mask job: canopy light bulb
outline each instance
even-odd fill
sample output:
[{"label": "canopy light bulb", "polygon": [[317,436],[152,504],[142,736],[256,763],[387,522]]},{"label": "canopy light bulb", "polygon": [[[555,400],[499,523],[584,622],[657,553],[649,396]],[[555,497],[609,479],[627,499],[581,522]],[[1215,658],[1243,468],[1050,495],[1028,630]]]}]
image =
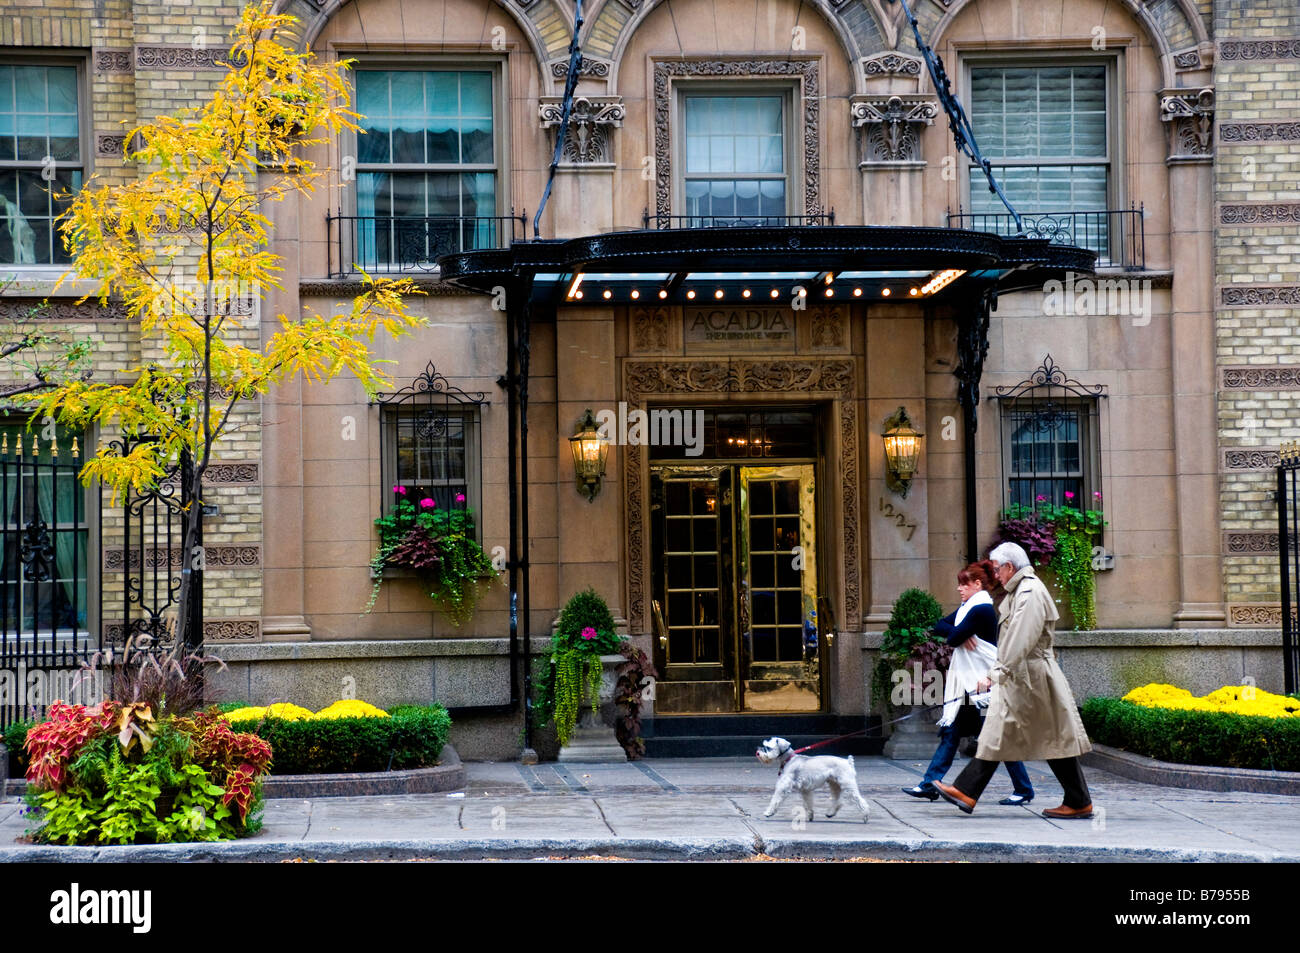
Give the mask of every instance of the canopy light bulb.
[{"label": "canopy light bulb", "polygon": [[884,287],[881,291],[882,297],[888,297],[891,293],[891,289],[888,287]]},{"label": "canopy light bulb", "polygon": [[862,294],[862,288],[855,288],[853,293],[855,297],[860,297]]},{"label": "canopy light bulb", "polygon": [[771,290],[770,296],[775,299],[779,296],[779,291],[775,288]]},{"label": "canopy light bulb", "polygon": [[722,299],[724,294],[723,289],[716,289],[714,295],[716,299]]},{"label": "canopy light bulb", "polygon": [[639,291],[635,289],[630,291],[630,297],[635,300],[639,298]]},{"label": "canopy light bulb", "polygon": [[688,299],[694,299],[696,295],[694,290],[688,290],[686,294]]},{"label": "canopy light bulb", "polygon": [[668,295],[667,290],[663,289],[659,289],[658,295],[660,299],[666,299]]},{"label": "canopy light bulb", "polygon": [[747,298],[751,297],[751,291],[747,288],[742,291],[742,297]]},{"label": "canopy light bulb", "polygon": [[603,291],[603,297],[608,300],[608,299],[612,298],[612,291],[608,289]]}]

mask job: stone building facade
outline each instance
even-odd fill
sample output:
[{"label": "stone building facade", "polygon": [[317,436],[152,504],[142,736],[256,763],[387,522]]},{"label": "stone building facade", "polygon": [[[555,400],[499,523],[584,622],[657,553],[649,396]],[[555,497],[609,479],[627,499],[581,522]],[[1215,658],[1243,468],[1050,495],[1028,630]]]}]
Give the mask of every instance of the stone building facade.
[{"label": "stone building facade", "polygon": [[[771,264],[704,275],[637,286],[611,268],[535,314],[528,343],[528,614],[516,625],[539,652],[563,601],[589,584],[605,596],[630,635],[680,675],[671,711],[863,713],[871,707],[867,682],[891,603],[905,587],[927,587],[951,608],[967,551],[969,502],[980,547],[990,540],[1001,508],[1026,494],[1103,500],[1108,568],[1097,575],[1098,629],[1061,634],[1062,661],[1079,694],[1114,693],[1156,679],[1203,691],[1246,677],[1280,688],[1276,513],[1269,488],[1280,442],[1299,438],[1298,235],[1300,12],[1260,2],[914,0],[921,33],[941,58],[1012,201],[1040,233],[1098,253],[1097,270],[999,295],[986,331],[970,477],[959,378],[972,308],[959,277],[948,298],[908,293],[941,271],[942,257],[844,271],[801,303]],[[583,70],[540,238],[689,233],[730,223],[815,230],[890,225],[906,243],[946,231],[1007,231],[1009,221],[961,152],[899,4],[875,0],[597,0],[584,6]],[[279,0],[299,21],[290,40],[324,58],[353,57],[368,137],[342,136],[314,156],[333,171],[326,188],[271,209],[285,281],[261,303],[261,332],[307,305],[324,310],[359,291],[359,268],[413,274],[428,294],[412,303],[431,323],[412,338],[377,343],[398,389],[426,376],[453,388],[466,430],[454,453],[488,553],[510,550],[510,330],[491,296],[440,279],[427,225],[419,254],[403,253],[398,219],[455,224],[437,254],[483,249],[530,237],[557,134],[573,19],[570,4],[540,0]],[[343,380],[325,387],[294,383],[268,397],[221,452],[208,501],[207,641],[231,663],[219,689],[250,701],[323,705],[347,691],[380,704],[437,699],[457,710],[453,739],[468,757],[511,757],[519,748],[521,682],[511,685],[510,592],[499,582],[463,628],[433,610],[417,579],[387,579],[369,613],[374,526],[404,465],[392,453],[403,415]],[[74,69],[79,172],[122,180],[123,125],[184,105],[211,90],[235,4],[53,1],[38,6],[8,2],[0,19],[0,67]],[[613,446],[595,499],[577,492],[568,442],[584,412],[621,407],[705,413],[716,443],[699,461],[637,444]],[[53,294],[44,321],[99,340],[97,373],[108,377],[146,355],[131,321],[52,287],[60,266],[10,245],[3,309],[13,318]],[[812,557],[793,586],[763,583],[756,562],[766,492],[773,527],[790,518]],[[900,405],[926,435],[918,471],[905,497],[887,483],[882,426]],[[727,509],[733,536],[676,550],[668,519],[710,521]],[[106,499],[102,552],[86,583],[91,596],[111,590],[114,512]],[[752,458],[731,452],[744,427],[781,452]],[[708,586],[673,574],[683,551],[711,572]],[[716,494],[677,503],[675,480]],[[782,616],[782,589],[800,594],[793,624]],[[791,492],[816,502],[778,508]],[[669,655],[690,652],[696,675]]]}]

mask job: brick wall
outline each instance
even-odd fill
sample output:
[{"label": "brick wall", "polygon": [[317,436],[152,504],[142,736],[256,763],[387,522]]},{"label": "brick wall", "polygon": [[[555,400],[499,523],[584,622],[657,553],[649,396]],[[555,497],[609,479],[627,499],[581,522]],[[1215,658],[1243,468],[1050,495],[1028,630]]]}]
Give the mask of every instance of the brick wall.
[{"label": "brick wall", "polygon": [[[123,183],[136,173],[121,157],[124,136],[134,124],[203,100],[219,82],[223,71],[212,66],[212,52],[224,49],[242,3],[200,0],[181,5],[169,2],[133,3],[128,0],[40,0],[8,0],[0,17],[0,53],[48,49],[72,50],[85,56],[84,113],[88,123],[81,136],[87,169],[106,183]],[[237,430],[216,452],[217,480],[205,494],[205,502],[217,504],[220,514],[204,520],[208,567],[205,583],[206,618],[259,620],[262,602],[262,499],[259,467],[241,469],[231,482],[232,463],[261,462],[261,412],[256,401],[231,416]],[[158,340],[144,340],[137,323],[109,317],[90,301],[70,320],[51,321],[51,326],[96,341],[95,380],[112,380],[130,367],[159,356]],[[102,550],[109,551],[123,546],[122,513],[104,494]],[[121,607],[122,572],[104,572],[101,592],[112,606]],[[248,346],[257,347],[261,332],[256,315],[240,323],[232,337]],[[38,275],[21,292],[30,298],[51,294],[57,270],[48,276]],[[22,369],[0,366],[0,385],[18,380]],[[189,249],[181,258],[193,260],[193,236],[168,236]],[[61,296],[59,314],[65,316],[74,299]],[[116,434],[103,433],[98,439],[109,440]],[[16,302],[10,304],[9,313],[18,313]],[[254,628],[240,628],[245,638]]]},{"label": "brick wall", "polygon": [[[1275,451],[1281,441],[1300,438],[1300,393],[1292,371],[1300,362],[1300,161],[1300,7],[1263,0],[1220,2],[1215,3],[1217,137],[1215,171],[1217,361],[1220,367],[1218,417],[1225,558],[1225,598],[1228,603],[1275,603],[1280,600],[1276,548],[1269,535],[1277,532],[1276,509],[1272,497],[1275,455],[1239,452],[1245,450]],[[1244,367],[1280,369],[1283,373],[1264,376],[1235,370]],[[1290,39],[1288,44],[1259,42]]]}]

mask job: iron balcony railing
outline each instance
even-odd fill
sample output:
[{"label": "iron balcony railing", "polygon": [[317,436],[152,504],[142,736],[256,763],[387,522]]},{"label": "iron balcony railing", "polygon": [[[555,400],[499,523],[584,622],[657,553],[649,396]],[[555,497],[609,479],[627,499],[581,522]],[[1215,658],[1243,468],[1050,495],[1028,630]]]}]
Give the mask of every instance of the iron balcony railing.
[{"label": "iron balcony railing", "polygon": [[724,216],[716,215],[677,215],[651,214],[647,209],[643,214],[643,229],[705,228],[726,227],[786,227],[795,226],[834,225],[834,211],[816,214],[788,215]]},{"label": "iron balcony railing", "polygon": [[507,247],[514,240],[524,238],[526,214],[505,216],[351,216],[327,213],[328,251],[328,275],[333,278],[348,277],[359,270],[372,273],[433,272],[441,256],[466,251]]},{"label": "iron balcony railing", "polygon": [[[1021,212],[1026,237],[1050,240],[1054,243],[1077,246],[1098,252],[1098,267],[1115,267],[1136,271],[1145,269],[1144,209],[1140,207],[1124,210],[1041,212]],[[988,232],[1007,237],[1015,236],[1017,232],[1014,218],[1008,212],[968,213],[959,208],[958,213],[947,215],[948,227]]]}]

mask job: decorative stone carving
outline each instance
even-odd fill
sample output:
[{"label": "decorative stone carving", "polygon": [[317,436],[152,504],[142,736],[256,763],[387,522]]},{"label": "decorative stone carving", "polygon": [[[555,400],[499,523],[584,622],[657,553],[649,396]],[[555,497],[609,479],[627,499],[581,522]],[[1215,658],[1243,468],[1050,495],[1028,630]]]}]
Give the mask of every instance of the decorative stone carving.
[{"label": "decorative stone carving", "polygon": [[256,641],[261,640],[260,619],[214,619],[205,621],[204,626],[204,643]]},{"label": "decorative stone carving", "polygon": [[135,50],[135,69],[140,70],[153,70],[158,71],[204,69],[224,69],[227,62],[225,57],[229,50],[217,46],[207,49],[195,49],[190,46],[137,46]]},{"label": "decorative stone carving", "polygon": [[1300,365],[1247,365],[1221,367],[1221,389],[1254,391],[1261,390],[1300,390]]},{"label": "decorative stone carving", "polygon": [[863,58],[861,62],[864,74],[868,80],[883,77],[903,76],[919,78],[922,72],[923,64],[919,57],[893,51],[886,51]]},{"label": "decorative stone carving", "polygon": [[[590,58],[584,55],[579,70],[579,77],[608,78],[611,64],[607,61]],[[568,59],[552,62],[550,67],[551,75],[556,78],[563,78],[567,77],[569,65]]]},{"label": "decorative stone carving", "polygon": [[1220,297],[1222,308],[1286,308],[1300,306],[1300,285],[1277,285],[1271,286],[1245,285],[1243,286],[1225,286],[1220,289]]},{"label": "decorative stone carving", "polygon": [[[620,97],[600,97],[574,96],[562,156],[562,162],[574,164],[607,163],[612,161],[612,129],[620,126],[627,113]],[[562,100],[557,97],[546,97],[540,103],[539,114],[543,127],[558,129],[562,121]]]},{"label": "decorative stone carving", "polygon": [[772,59],[768,60],[655,60],[653,69],[656,185],[656,214],[666,217],[671,214],[672,161],[670,77],[731,77],[782,76],[800,78],[802,82],[804,215],[822,215],[820,200],[819,66],[815,60]]},{"label": "decorative stone carving", "polygon": [[133,70],[132,62],[133,58],[131,49],[108,49],[100,48],[93,51],[94,71],[98,74],[131,74]]},{"label": "decorative stone carving", "polygon": [[856,96],[851,99],[851,116],[853,127],[863,129],[862,164],[884,164],[921,161],[920,146],[920,133],[924,126],[932,125],[938,111],[936,101],[922,97],[893,95],[873,97]]},{"label": "decorative stone carving", "polygon": [[1222,204],[1219,209],[1219,224],[1234,226],[1259,225],[1289,225],[1300,224],[1300,203],[1267,203]]},{"label": "decorative stone carving", "polygon": [[[211,463],[204,473],[204,485],[223,486],[256,485],[260,478],[259,464],[254,462],[239,462],[235,463]],[[165,482],[174,484],[179,482],[179,474],[174,474]]]},{"label": "decorative stone carving", "polygon": [[[859,482],[857,425],[853,360],[831,359],[627,361],[624,366],[624,398],[632,405],[642,404],[647,397],[677,394],[720,394],[762,392],[785,392],[834,396],[839,400],[841,484],[845,562],[845,630],[854,630],[860,625]],[[648,627],[644,542],[645,505],[641,447],[625,446],[624,497],[627,516],[628,590],[631,621],[643,629]]]},{"label": "decorative stone carving", "polygon": [[[144,553],[145,570],[168,569],[178,571],[183,567],[182,549],[179,545],[172,548],[147,548],[143,550],[137,547],[126,550],[120,547],[111,547],[103,550],[102,568],[106,572],[138,572],[141,568],[141,554]],[[255,545],[247,546],[230,545],[216,546],[204,546],[205,570],[260,568],[262,563],[260,546]]]},{"label": "decorative stone carving", "polygon": [[1281,628],[1282,618],[1282,608],[1280,603],[1229,603],[1227,607],[1228,623],[1229,627]]},{"label": "decorative stone carving", "polygon": [[124,154],[126,136],[122,134],[98,134],[96,138],[96,156],[107,158],[122,158]]},{"label": "decorative stone carving", "polygon": [[1228,471],[1263,470],[1276,468],[1280,462],[1280,454],[1277,449],[1257,448],[1225,448],[1222,452],[1221,470]]},{"label": "decorative stone carving", "polygon": [[1223,533],[1223,550],[1226,555],[1277,554],[1279,550],[1279,532],[1230,532]]},{"label": "decorative stone carving", "polygon": [[[368,290],[366,285],[359,280],[344,280],[340,281],[299,281],[299,297],[345,298],[358,296]],[[439,279],[416,276],[410,276],[415,286],[429,296],[479,296],[479,292],[460,288],[443,282]]]},{"label": "decorative stone carving", "polygon": [[1207,87],[1198,91],[1190,90],[1164,90],[1160,102],[1161,120],[1166,123],[1169,137],[1169,156],[1170,160],[1207,159],[1213,155],[1213,136],[1215,105],[1215,93],[1213,88]]},{"label": "decorative stone carving", "polygon": [[2,298],[0,302],[0,320],[40,320],[86,322],[106,320],[124,320],[128,317],[126,305],[119,301],[110,301],[102,307],[96,299],[89,299],[82,305],[73,300],[56,300],[47,302],[36,298]]},{"label": "decorative stone carving", "polygon": [[641,308],[631,311],[634,348],[639,351],[662,351],[668,347],[668,335],[669,309],[665,307],[651,309]]},{"label": "decorative stone carving", "polygon": [[1174,66],[1176,70],[1185,70],[1200,69],[1202,65],[1198,50],[1192,49],[1173,53]]},{"label": "decorative stone carving", "polygon": [[1228,61],[1247,60],[1275,60],[1300,59],[1300,38],[1276,38],[1255,40],[1224,40],[1220,42],[1217,55],[1220,60]]},{"label": "decorative stone carving", "polygon": [[1224,123],[1220,125],[1219,132],[1220,141],[1227,143],[1262,142],[1267,141],[1300,141],[1300,122],[1264,122],[1260,123]]},{"label": "decorative stone carving", "polygon": [[809,309],[811,323],[811,343],[814,348],[829,348],[838,349],[843,347],[845,339],[844,310],[838,306],[820,306]]}]

